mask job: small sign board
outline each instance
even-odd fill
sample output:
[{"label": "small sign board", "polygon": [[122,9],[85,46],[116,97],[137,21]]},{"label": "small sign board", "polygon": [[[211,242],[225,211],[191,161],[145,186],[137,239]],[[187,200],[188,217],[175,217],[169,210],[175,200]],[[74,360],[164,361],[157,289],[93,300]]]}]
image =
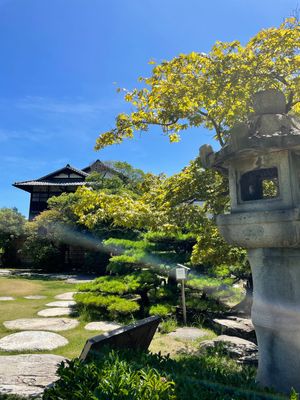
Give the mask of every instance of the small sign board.
[{"label": "small sign board", "polygon": [[186,280],[187,278],[187,271],[186,269],[181,267],[177,267],[176,270],[176,280]]}]

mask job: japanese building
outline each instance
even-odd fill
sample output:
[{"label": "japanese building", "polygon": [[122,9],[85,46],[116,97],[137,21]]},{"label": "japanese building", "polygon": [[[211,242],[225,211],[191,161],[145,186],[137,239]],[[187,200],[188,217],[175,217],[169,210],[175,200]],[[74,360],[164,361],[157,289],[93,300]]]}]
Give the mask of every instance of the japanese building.
[{"label": "japanese building", "polygon": [[59,195],[65,193],[75,192],[78,187],[87,184],[86,179],[92,172],[96,172],[105,174],[105,177],[110,177],[113,175],[121,175],[116,171],[103,163],[99,159],[90,165],[82,169],[76,168],[68,164],[64,167],[37,179],[19,182],[15,182],[13,186],[30,193],[29,221],[31,220],[36,216],[47,208],[47,201],[50,197]]}]

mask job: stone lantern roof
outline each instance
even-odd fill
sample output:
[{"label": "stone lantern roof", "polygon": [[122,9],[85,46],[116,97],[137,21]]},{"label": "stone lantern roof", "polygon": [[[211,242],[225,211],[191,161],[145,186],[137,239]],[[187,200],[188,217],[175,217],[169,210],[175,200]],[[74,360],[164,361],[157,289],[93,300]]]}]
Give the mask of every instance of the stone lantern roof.
[{"label": "stone lantern roof", "polygon": [[254,113],[250,114],[246,123],[238,123],[230,130],[230,138],[227,144],[218,152],[214,153],[210,145],[205,145],[200,148],[200,157],[205,168],[213,168],[222,170],[227,169],[227,160],[251,155],[258,155],[263,153],[287,149],[300,150],[300,119],[296,117],[286,113],[286,102],[284,94],[280,91],[273,89],[257,92],[253,98],[253,103]]}]

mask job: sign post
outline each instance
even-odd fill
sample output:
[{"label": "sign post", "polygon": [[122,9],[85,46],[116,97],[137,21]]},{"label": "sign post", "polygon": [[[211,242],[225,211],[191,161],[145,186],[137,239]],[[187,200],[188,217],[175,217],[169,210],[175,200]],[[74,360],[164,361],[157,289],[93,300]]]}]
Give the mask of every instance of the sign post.
[{"label": "sign post", "polygon": [[177,264],[176,273],[176,280],[181,282],[181,298],[182,302],[183,318],[184,325],[186,325],[187,321],[186,305],[185,296],[185,281],[187,278],[188,273],[190,269],[187,267],[183,265],[179,264]]}]

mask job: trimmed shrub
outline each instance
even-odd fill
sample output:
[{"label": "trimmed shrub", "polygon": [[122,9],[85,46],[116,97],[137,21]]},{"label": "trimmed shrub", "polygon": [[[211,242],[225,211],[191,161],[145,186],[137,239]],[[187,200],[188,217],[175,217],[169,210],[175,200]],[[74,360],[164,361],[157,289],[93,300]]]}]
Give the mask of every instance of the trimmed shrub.
[{"label": "trimmed shrub", "polygon": [[96,295],[93,293],[78,293],[74,296],[77,303],[77,307],[80,313],[84,313],[86,315],[89,310],[91,315],[107,316],[113,319],[116,318],[123,318],[139,311],[140,307],[136,301],[122,298],[112,295]]},{"label": "trimmed shrub", "polygon": [[171,314],[174,309],[175,308],[170,305],[158,304],[150,307],[149,314],[152,315],[157,315],[163,318],[166,317]]}]

